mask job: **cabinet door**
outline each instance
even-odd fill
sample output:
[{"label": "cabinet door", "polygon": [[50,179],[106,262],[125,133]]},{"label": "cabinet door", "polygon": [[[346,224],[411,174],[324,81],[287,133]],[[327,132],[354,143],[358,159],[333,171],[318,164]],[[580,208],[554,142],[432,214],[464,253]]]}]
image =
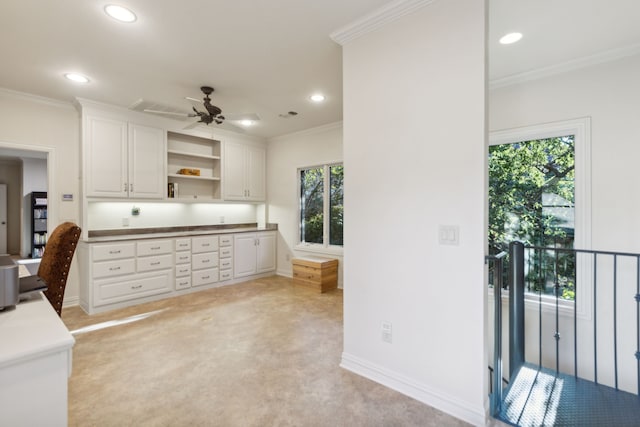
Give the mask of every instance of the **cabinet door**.
[{"label": "cabinet door", "polygon": [[263,148],[247,147],[247,159],[246,163],[247,167],[246,175],[247,183],[247,196],[250,200],[259,201],[265,200],[265,171],[266,153]]},{"label": "cabinet door", "polygon": [[243,200],[246,198],[245,173],[246,169],[245,162],[245,146],[233,143],[225,143],[224,160],[224,174],[223,179],[224,195],[224,199],[231,200]]},{"label": "cabinet door", "polygon": [[234,277],[237,278],[251,275],[256,273],[256,233],[244,233],[242,234],[235,235],[234,246]]},{"label": "cabinet door", "polygon": [[87,116],[85,123],[85,151],[84,176],[86,180],[86,196],[109,197],[127,197],[128,191],[127,168],[127,125],[126,121]]},{"label": "cabinet door", "polygon": [[166,177],[165,170],[166,145],[165,140],[165,132],[161,129],[138,125],[130,124],[129,129],[129,197],[142,198],[153,198],[160,199],[164,198]]},{"label": "cabinet door", "polygon": [[257,273],[262,273],[276,270],[276,234],[272,232],[268,233],[258,233],[257,242]]}]

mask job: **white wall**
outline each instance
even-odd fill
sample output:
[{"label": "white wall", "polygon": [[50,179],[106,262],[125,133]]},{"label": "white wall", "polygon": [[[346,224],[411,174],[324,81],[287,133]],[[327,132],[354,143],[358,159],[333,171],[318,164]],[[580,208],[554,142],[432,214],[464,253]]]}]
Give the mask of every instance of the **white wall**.
[{"label": "white wall", "polygon": [[640,194],[637,190],[640,185],[637,162],[640,155],[640,128],[638,124],[638,100],[640,96],[640,86],[637,80],[640,70],[640,55],[621,60],[518,85],[492,90],[489,97],[490,131],[591,116],[592,166],[592,249],[640,252],[640,223],[637,219],[640,212]]},{"label": "white wall", "polygon": [[[49,182],[49,226],[51,231],[59,222],[69,220],[78,223],[80,218],[78,197],[72,202],[60,203],[61,193],[72,193],[79,196],[80,134],[80,123],[78,113],[71,105],[3,90],[0,90],[0,147],[7,147],[13,149],[25,149],[48,152]],[[65,294],[65,301],[77,302],[79,293],[77,265],[77,261],[74,257]]]},{"label": "white wall", "polygon": [[[485,423],[487,398],[484,318],[486,305],[484,278],[486,137],[485,132],[485,1],[449,0],[436,2],[343,46],[344,94],[345,234],[344,347],[342,366],[366,376],[477,425]],[[459,226],[459,246],[439,245],[438,232],[440,224]],[[381,323],[392,322],[393,344],[381,341]]]},{"label": "white wall", "polygon": [[268,222],[278,223],[279,233],[277,252],[277,273],[286,276],[292,276],[291,258],[310,254],[335,258],[339,260],[339,273],[338,286],[342,287],[343,256],[341,252],[331,251],[310,252],[310,250],[297,247],[299,240],[299,204],[297,168],[343,161],[342,144],[342,123],[336,123],[274,138],[269,140],[267,152],[267,164]]},{"label": "white wall", "polygon": [[[591,117],[591,248],[582,248],[640,253],[640,194],[637,190],[640,183],[637,161],[640,156],[640,128],[638,124],[638,101],[640,93],[637,77],[640,73],[640,56],[635,56],[538,80],[492,90],[489,95],[490,129],[493,131],[584,117]],[[618,330],[620,386],[623,390],[637,392],[635,369],[635,323],[623,319],[635,318],[634,279],[631,284],[622,283],[622,278],[635,274],[635,265],[628,265],[621,261],[618,266],[619,284]],[[612,338],[613,325],[611,318],[612,305],[611,292],[611,269],[600,267],[598,271],[609,276],[599,278],[598,312],[599,328],[603,333],[599,343],[599,381],[613,385]],[[580,352],[583,368],[579,375],[592,378],[593,367],[589,359],[593,353],[592,345],[592,316],[589,308],[588,317],[579,319],[579,331],[586,331],[585,339],[579,340],[586,348]],[[527,338],[537,341],[536,318],[526,327],[534,333]],[[550,343],[542,356],[548,360],[556,360]],[[565,342],[572,342],[573,332],[568,330],[562,335]],[[527,357],[536,362],[538,357],[527,351]],[[528,341],[525,347],[535,349],[537,344]],[[570,323],[571,319],[560,319]]]}]

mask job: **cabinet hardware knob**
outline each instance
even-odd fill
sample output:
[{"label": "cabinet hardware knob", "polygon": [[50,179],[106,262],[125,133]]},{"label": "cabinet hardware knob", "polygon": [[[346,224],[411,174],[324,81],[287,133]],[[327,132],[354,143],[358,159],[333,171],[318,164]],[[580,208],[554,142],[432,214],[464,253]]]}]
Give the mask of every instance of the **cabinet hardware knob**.
[{"label": "cabinet hardware knob", "polygon": [[154,250],[158,250],[161,248],[159,247],[152,247],[149,249]]},{"label": "cabinet hardware knob", "polygon": [[118,254],[122,251],[120,250],[112,250],[108,252],[111,254]]},{"label": "cabinet hardware knob", "polygon": [[137,289],[143,288],[142,287],[142,285],[139,285],[135,286],[131,286],[131,288],[132,290]]},{"label": "cabinet hardware knob", "polygon": [[121,267],[119,266],[117,267],[110,267],[109,270],[111,271],[115,271],[120,270]]},{"label": "cabinet hardware knob", "polygon": [[161,263],[159,262],[154,262],[150,263],[150,265],[158,265]]}]

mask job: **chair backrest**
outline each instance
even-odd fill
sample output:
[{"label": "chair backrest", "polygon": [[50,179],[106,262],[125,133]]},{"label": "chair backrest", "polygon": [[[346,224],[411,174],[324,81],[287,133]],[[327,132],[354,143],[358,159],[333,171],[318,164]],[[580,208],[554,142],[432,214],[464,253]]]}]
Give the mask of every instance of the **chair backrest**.
[{"label": "chair backrest", "polygon": [[41,260],[37,275],[43,279],[47,285],[47,289],[44,293],[59,316],[61,316],[63,298],[72,259],[82,230],[75,224],[71,222],[65,222],[56,227],[47,241],[44,253]]}]

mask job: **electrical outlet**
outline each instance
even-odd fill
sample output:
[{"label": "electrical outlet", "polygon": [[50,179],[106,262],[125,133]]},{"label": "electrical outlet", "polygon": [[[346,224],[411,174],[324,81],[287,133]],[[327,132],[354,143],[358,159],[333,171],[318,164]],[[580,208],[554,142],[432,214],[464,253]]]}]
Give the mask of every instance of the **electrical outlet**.
[{"label": "electrical outlet", "polygon": [[286,261],[289,262],[291,257],[290,258],[290,254],[287,253],[285,256]]},{"label": "electrical outlet", "polygon": [[122,225],[125,226],[129,226],[129,218],[127,217],[123,217],[122,220]]},{"label": "electrical outlet", "polygon": [[219,218],[219,222],[220,224],[224,224],[225,222],[225,218],[224,216],[220,216]]},{"label": "electrical outlet", "polygon": [[384,321],[382,324],[382,335],[381,337],[383,342],[392,343],[392,326],[391,322]]}]

